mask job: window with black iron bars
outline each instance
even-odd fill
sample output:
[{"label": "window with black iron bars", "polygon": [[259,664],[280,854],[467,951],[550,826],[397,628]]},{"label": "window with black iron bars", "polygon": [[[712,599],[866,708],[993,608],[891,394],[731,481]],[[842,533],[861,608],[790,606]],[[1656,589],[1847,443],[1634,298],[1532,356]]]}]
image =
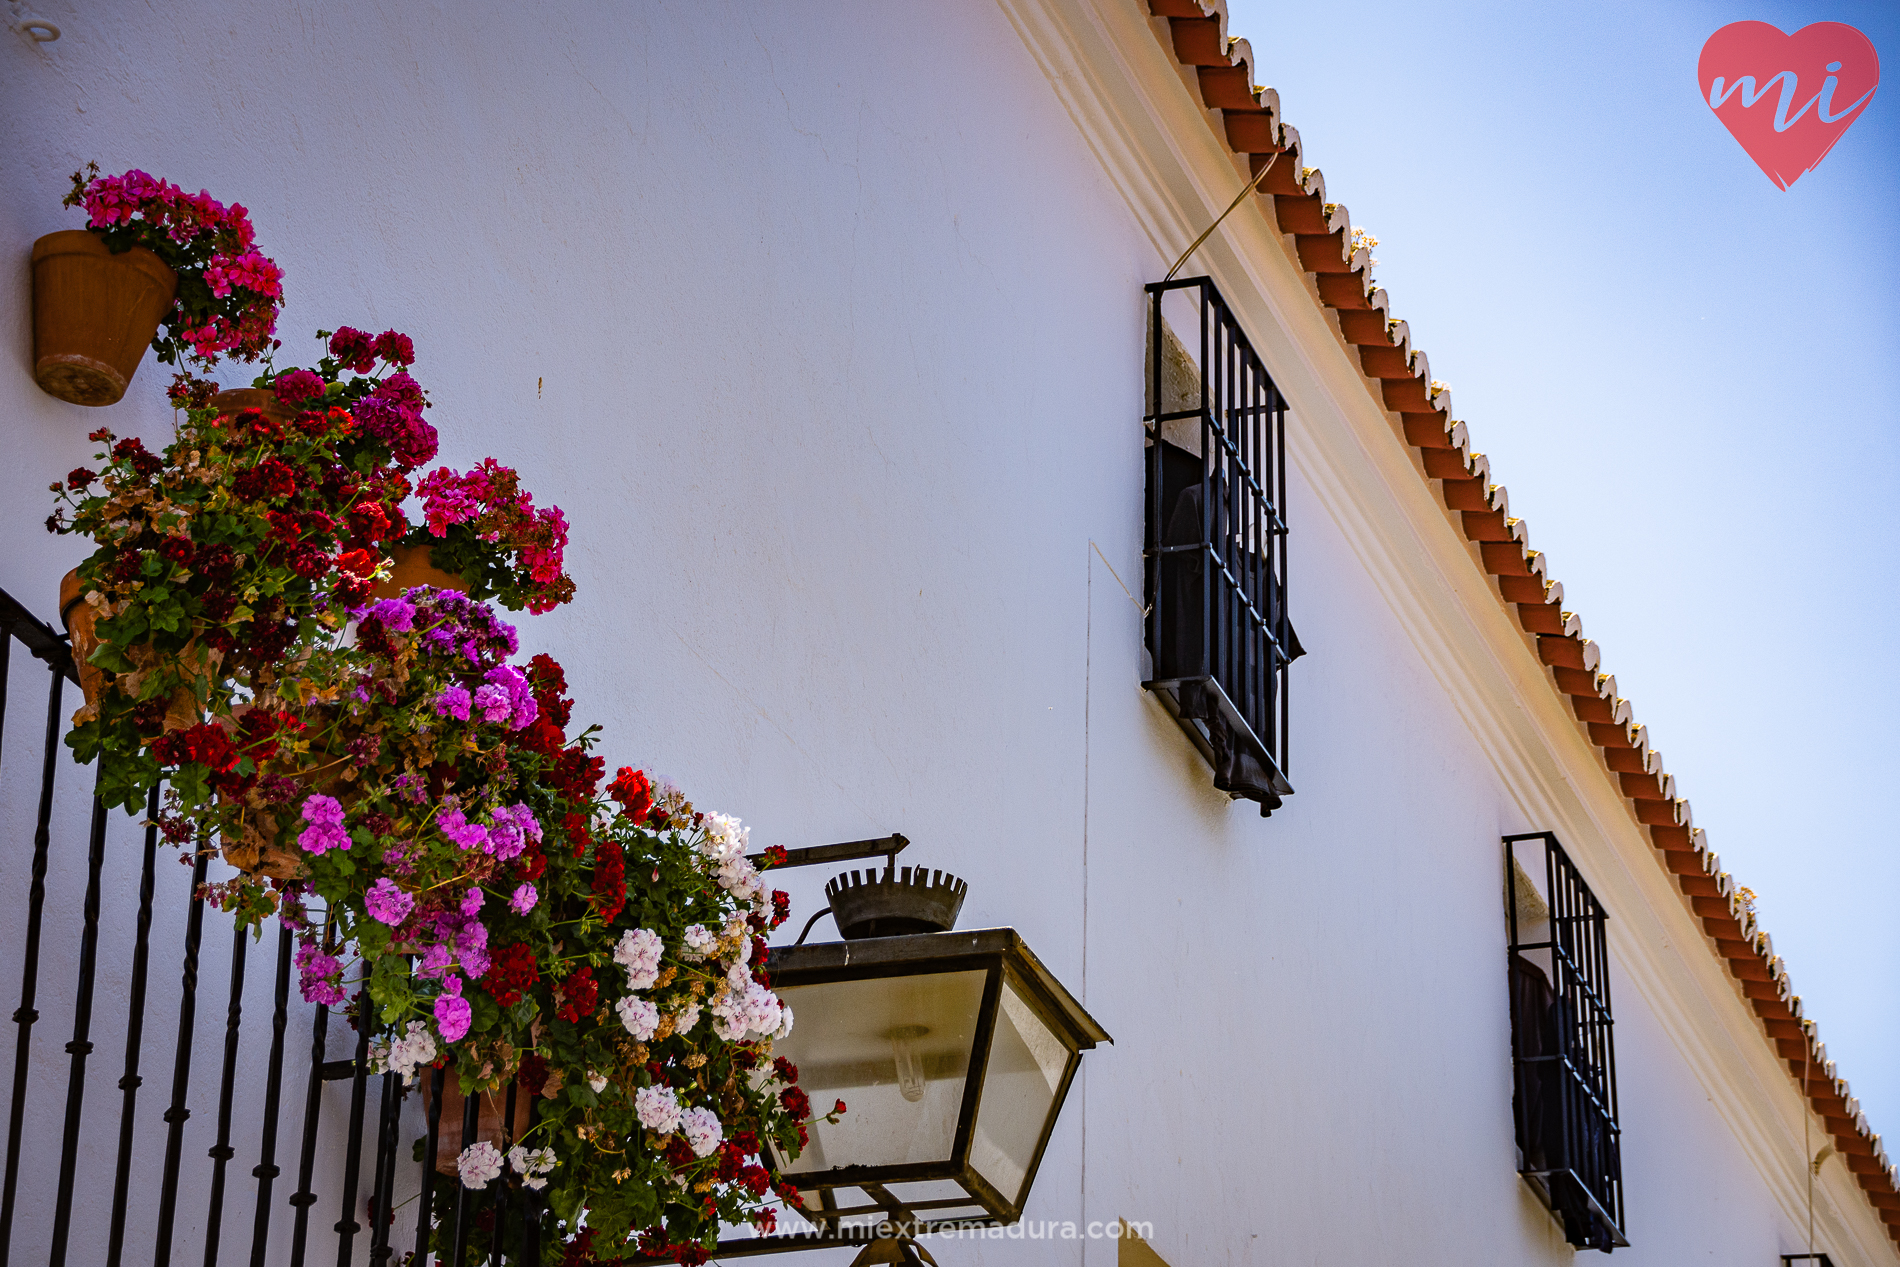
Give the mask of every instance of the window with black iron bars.
[{"label": "window with black iron bars", "polygon": [[[1156,694],[1212,768],[1215,789],[1257,802],[1266,816],[1294,791],[1288,779],[1288,665],[1303,652],[1287,615],[1286,404],[1238,321],[1209,277],[1151,283],[1149,319],[1144,597],[1149,677],[1142,685]],[[1164,306],[1183,318],[1189,341],[1175,338],[1164,317]]]},{"label": "window with black iron bars", "polygon": [[1629,1245],[1625,1233],[1608,956],[1605,932],[1607,914],[1553,834],[1547,832],[1505,836],[1505,896],[1508,926],[1508,973],[1514,1075],[1513,1106],[1521,1173],[1560,1223],[1570,1245],[1607,1251]]}]

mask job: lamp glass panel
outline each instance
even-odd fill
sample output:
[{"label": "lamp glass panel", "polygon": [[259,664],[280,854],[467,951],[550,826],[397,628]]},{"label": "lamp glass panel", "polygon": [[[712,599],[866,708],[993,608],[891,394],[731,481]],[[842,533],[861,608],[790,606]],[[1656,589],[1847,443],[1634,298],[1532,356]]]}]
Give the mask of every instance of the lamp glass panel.
[{"label": "lamp glass panel", "polygon": [[992,1041],[970,1152],[971,1165],[1013,1204],[1020,1205],[1027,1173],[1051,1113],[1072,1050],[1039,1018],[1006,977]]},{"label": "lamp glass panel", "polygon": [[796,1015],[792,1033],[774,1049],[799,1067],[800,1083],[820,1116],[839,1098],[848,1108],[836,1125],[814,1118],[806,1151],[786,1169],[800,1176],[817,1176],[835,1167],[950,1162],[978,1025],[986,970],[974,969],[782,987],[778,992]]}]

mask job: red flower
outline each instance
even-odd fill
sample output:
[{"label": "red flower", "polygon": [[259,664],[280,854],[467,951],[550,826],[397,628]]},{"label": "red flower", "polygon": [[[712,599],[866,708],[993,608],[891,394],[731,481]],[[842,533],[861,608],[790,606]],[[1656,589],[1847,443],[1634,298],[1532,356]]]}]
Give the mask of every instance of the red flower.
[{"label": "red flower", "polygon": [[97,473],[84,467],[79,467],[71,471],[66,479],[67,488],[72,491],[77,491],[85,488],[97,479]]},{"label": "red flower", "polygon": [[255,501],[287,499],[296,492],[297,486],[294,469],[278,458],[271,457],[238,474],[231,485],[234,495],[242,499]]},{"label": "red flower", "polygon": [[780,866],[784,865],[788,859],[788,850],[783,846],[775,845],[763,850],[762,869]]},{"label": "red flower", "polygon": [[652,784],[643,771],[637,771],[629,767],[621,767],[608,789],[608,795],[623,805],[623,815],[637,822],[645,819],[653,809]]},{"label": "red flower", "polygon": [[523,1058],[517,1074],[516,1083],[529,1094],[537,1094],[544,1088],[548,1077],[549,1067],[544,1058],[536,1054],[529,1054]]},{"label": "red flower", "polygon": [[138,437],[129,437],[118,442],[112,449],[112,456],[116,460],[129,462],[140,477],[148,479],[163,467],[163,460],[147,451]]},{"label": "red flower", "polygon": [[414,362],[413,342],[408,335],[392,330],[388,330],[377,336],[373,344],[374,353],[383,360],[394,365],[406,367]]},{"label": "red flower", "polygon": [[789,894],[782,890],[774,890],[771,896],[772,907],[773,911],[770,923],[771,928],[776,928],[789,917],[790,909],[790,901]]},{"label": "red flower", "polygon": [[799,1076],[797,1067],[785,1057],[778,1056],[773,1059],[772,1067],[775,1073],[779,1078],[789,1083],[796,1083]]},{"label": "red flower", "polygon": [[558,756],[565,743],[565,736],[561,729],[552,723],[544,716],[538,715],[535,721],[520,734],[520,744],[528,750],[553,758]]},{"label": "red flower", "polygon": [[782,1089],[779,1096],[781,1106],[799,1122],[811,1117],[811,1109],[808,1096],[803,1090],[795,1086]]},{"label": "red flower", "polygon": [[239,753],[226,732],[215,723],[202,723],[164,736],[154,743],[153,752],[164,765],[179,765],[194,763],[204,765],[214,773],[222,773],[235,767],[239,759]]},{"label": "red flower", "polygon": [[541,715],[549,719],[553,725],[564,728],[570,720],[572,705],[566,698],[567,686],[562,666],[551,657],[544,653],[535,655],[530,663],[528,675],[533,687]]},{"label": "red flower", "polygon": [[611,840],[602,840],[596,844],[594,872],[591,885],[597,909],[603,920],[610,924],[621,912],[626,905],[626,890],[623,852],[618,844]]},{"label": "red flower", "polygon": [[847,1113],[846,1103],[841,1099],[837,1099],[832,1113],[840,1115]]},{"label": "red flower", "polygon": [[583,856],[591,840],[587,819],[584,815],[577,813],[570,813],[564,816],[562,829],[571,846],[573,856],[579,858]]},{"label": "red flower", "polygon": [[524,943],[514,943],[502,948],[493,954],[488,972],[478,982],[503,1007],[514,1005],[539,981],[539,972],[533,951]]},{"label": "red flower", "polygon": [[598,984],[593,980],[591,967],[582,966],[560,984],[557,991],[562,1000],[556,1014],[571,1022],[577,1022],[594,1011],[598,998]]}]

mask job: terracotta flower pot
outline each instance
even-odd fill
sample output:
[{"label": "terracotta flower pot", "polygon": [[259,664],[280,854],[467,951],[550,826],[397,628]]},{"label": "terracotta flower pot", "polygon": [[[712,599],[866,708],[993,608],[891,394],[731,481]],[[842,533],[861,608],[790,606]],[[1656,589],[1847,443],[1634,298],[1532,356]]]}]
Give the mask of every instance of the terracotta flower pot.
[{"label": "terracotta flower pot", "polygon": [[97,640],[93,633],[96,616],[94,609],[84,601],[85,588],[75,568],[61,579],[59,599],[60,616],[70,635],[71,647],[86,706],[96,707],[103,689],[104,675],[102,670],[88,663],[89,657],[97,647]]},{"label": "terracotta flower pot", "polygon": [[448,573],[434,566],[429,557],[431,545],[396,545],[388,548],[393,565],[389,576],[372,588],[372,596],[379,599],[397,597],[406,589],[417,586],[426,586],[466,593],[470,584],[460,576]]},{"label": "terracotta flower pot", "polygon": [[[461,1089],[458,1075],[451,1069],[444,1074],[443,1105],[438,1127],[435,1164],[438,1174],[457,1175],[457,1159],[464,1147],[462,1133],[466,1099]],[[502,1130],[507,1091],[504,1086],[500,1091],[481,1093],[475,1142],[491,1142],[505,1152],[512,1141],[520,1138],[528,1130],[531,1095],[524,1089],[516,1087],[514,1119],[504,1141]],[[425,1124],[432,1099],[433,1070],[423,1069],[419,1076],[422,1087]]]},{"label": "terracotta flower pot", "polygon": [[55,232],[36,240],[32,251],[35,380],[48,394],[82,406],[106,406],[120,400],[175,297],[176,275],[152,252],[139,246],[114,255],[100,238],[86,229]]},{"label": "terracotta flower pot", "polygon": [[[99,645],[94,630],[97,611],[83,600],[86,591],[76,568],[62,578],[60,586],[60,614],[69,634],[73,658],[79,677],[86,710],[96,709],[105,686],[105,672],[89,663],[89,658]],[[194,726],[204,718],[199,703],[190,689],[181,687],[172,695],[163,726],[167,732]],[[132,648],[131,659],[142,669],[149,668],[157,659],[149,645]],[[213,665],[222,659],[220,652],[211,651]],[[197,645],[194,639],[184,650],[188,653]]]},{"label": "terracotta flower pot", "polygon": [[233,414],[246,408],[256,408],[272,419],[281,423],[288,422],[295,418],[298,411],[280,402],[274,392],[252,388],[239,388],[221,391],[211,398],[211,405],[224,413]]}]

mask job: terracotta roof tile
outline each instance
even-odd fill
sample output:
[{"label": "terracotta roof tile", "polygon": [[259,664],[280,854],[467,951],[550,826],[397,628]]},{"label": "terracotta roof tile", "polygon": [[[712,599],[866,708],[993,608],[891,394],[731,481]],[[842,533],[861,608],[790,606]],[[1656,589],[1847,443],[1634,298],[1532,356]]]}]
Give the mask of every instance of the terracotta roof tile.
[{"label": "terracotta roof tile", "polygon": [[1144,5],[1165,45],[1182,65],[1194,68],[1204,106],[1221,112],[1220,135],[1256,176],[1273,155],[1282,155],[1260,184],[1258,196],[1281,231],[1292,236],[1298,260],[1314,281],[1320,303],[1334,314],[1385,408],[1399,414],[1405,439],[1420,452],[1426,479],[1439,481],[1446,508],[1459,513],[1462,528],[1526,632],[1535,636],[1540,658],[1604,757],[1606,772],[1650,831],[1659,863],[1674,877],[1763,1026],[1764,1038],[1786,1063],[1896,1244],[1900,1244],[1900,1181],[1883,1146],[1832,1065],[1766,934],[1757,928],[1679,793],[1611,677],[1598,671],[1601,657],[1573,614],[1561,611],[1562,585],[1547,577],[1545,556],[1530,549],[1524,521],[1511,516],[1503,487],[1494,483],[1487,458],[1471,451],[1465,424],[1453,418],[1450,394],[1433,382],[1425,354],[1414,347],[1408,324],[1390,318],[1390,297],[1371,281],[1369,252],[1353,249],[1349,214],[1327,198],[1323,174],[1305,165],[1298,131],[1284,122],[1277,92],[1255,86],[1251,46],[1228,35],[1225,0],[1132,0]]}]

